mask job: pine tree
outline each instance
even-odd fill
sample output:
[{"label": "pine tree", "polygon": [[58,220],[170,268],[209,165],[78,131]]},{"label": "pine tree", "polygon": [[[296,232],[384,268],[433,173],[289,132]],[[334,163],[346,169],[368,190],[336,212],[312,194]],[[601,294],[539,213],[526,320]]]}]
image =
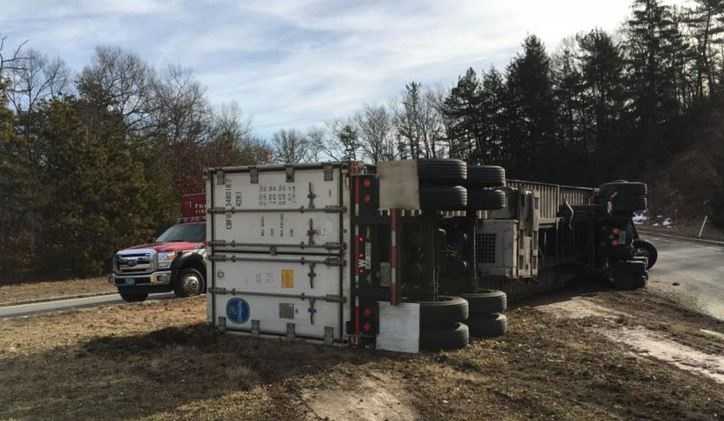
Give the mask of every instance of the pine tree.
[{"label": "pine tree", "polygon": [[484,127],[479,79],[475,71],[470,67],[465,74],[459,77],[456,85],[445,99],[442,111],[447,122],[447,132],[450,157],[469,160],[476,160],[481,158],[483,146],[483,136],[482,131]]},{"label": "pine tree", "polygon": [[520,177],[534,177],[545,180],[553,178],[549,163],[556,155],[557,150],[556,131],[556,114],[551,73],[550,60],[541,41],[535,36],[528,36],[523,43],[523,52],[517,56],[507,68],[507,89],[508,95],[506,107],[507,111],[507,146],[511,172]]},{"label": "pine tree", "polygon": [[619,158],[616,154],[624,148],[620,141],[624,133],[622,116],[625,102],[625,94],[623,82],[624,61],[621,50],[608,34],[600,30],[594,30],[586,34],[579,36],[577,40],[583,88],[582,104],[584,112],[582,126],[584,132],[585,150],[587,155],[592,155],[589,159],[593,183],[616,176],[614,166]]},{"label": "pine tree", "polygon": [[504,118],[505,112],[506,91],[505,82],[502,75],[492,66],[489,71],[482,73],[482,83],[480,95],[480,100],[483,124],[482,125],[483,145],[479,145],[481,161],[489,163],[501,163],[503,158],[504,126],[505,122]]},{"label": "pine tree", "polygon": [[717,48],[723,44],[722,33],[724,33],[724,0],[696,0],[696,5],[688,14],[685,20],[691,31],[695,45],[694,49],[696,64],[696,72],[695,93],[698,100],[704,98],[705,94],[713,91],[718,83],[717,78],[718,71],[716,66]]}]

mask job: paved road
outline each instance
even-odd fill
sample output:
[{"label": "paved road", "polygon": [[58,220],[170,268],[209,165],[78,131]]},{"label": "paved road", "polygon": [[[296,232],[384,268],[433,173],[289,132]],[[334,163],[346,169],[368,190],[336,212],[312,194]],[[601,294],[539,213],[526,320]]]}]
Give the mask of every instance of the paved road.
[{"label": "paved road", "polygon": [[658,250],[658,261],[650,273],[649,288],[655,291],[660,291],[671,295],[683,304],[713,316],[720,320],[724,320],[724,246],[720,246],[667,238],[642,233],[642,237],[651,241],[655,244]]},{"label": "paved road", "polygon": [[[0,318],[9,317],[17,317],[56,311],[68,310],[105,304],[113,304],[123,302],[119,294],[109,294],[99,296],[87,297],[36,303],[11,306],[0,306]],[[152,294],[148,299],[164,299],[173,297],[172,293],[166,293],[162,294]]]}]

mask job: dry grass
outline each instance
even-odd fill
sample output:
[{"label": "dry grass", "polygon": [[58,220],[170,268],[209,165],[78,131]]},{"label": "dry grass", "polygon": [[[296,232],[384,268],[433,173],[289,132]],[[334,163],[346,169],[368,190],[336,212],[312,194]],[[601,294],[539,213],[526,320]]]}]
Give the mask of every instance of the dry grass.
[{"label": "dry grass", "polygon": [[[202,298],[109,306],[65,314],[40,316],[25,320],[4,320],[0,325],[0,370],[3,382],[0,404],[0,419],[104,419],[108,418],[177,419],[226,419],[273,420],[318,419],[304,398],[310,393],[334,390],[377,372],[394,379],[422,420],[543,419],[655,419],[659,420],[718,419],[724,415],[724,388],[711,380],[632,353],[625,346],[611,342],[596,331],[622,323],[645,323],[661,327],[675,321],[672,336],[712,352],[720,348],[686,332],[704,328],[722,330],[722,326],[707,318],[680,309],[665,300],[641,292],[626,294],[604,291],[591,298],[605,305],[616,305],[632,317],[614,321],[601,318],[564,319],[524,306],[509,311],[510,332],[499,340],[477,341],[462,351],[412,356],[310,345],[211,333],[204,324],[205,302]],[[565,299],[565,296],[549,296],[548,300]]]},{"label": "dry grass", "polygon": [[0,285],[0,305],[10,305],[18,303],[47,299],[57,297],[116,292],[116,288],[108,282],[106,277],[98,277],[96,278],[77,279],[58,281],[34,282],[5,285]]}]

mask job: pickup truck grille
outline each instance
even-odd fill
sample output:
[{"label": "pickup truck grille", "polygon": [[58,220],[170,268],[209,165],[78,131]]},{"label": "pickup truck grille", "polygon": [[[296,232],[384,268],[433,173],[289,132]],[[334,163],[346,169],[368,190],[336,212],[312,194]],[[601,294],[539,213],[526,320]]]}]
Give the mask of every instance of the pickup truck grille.
[{"label": "pickup truck grille", "polygon": [[132,253],[118,254],[116,258],[116,268],[118,274],[129,274],[148,273],[153,271],[153,253],[149,252],[143,252],[141,253]]}]

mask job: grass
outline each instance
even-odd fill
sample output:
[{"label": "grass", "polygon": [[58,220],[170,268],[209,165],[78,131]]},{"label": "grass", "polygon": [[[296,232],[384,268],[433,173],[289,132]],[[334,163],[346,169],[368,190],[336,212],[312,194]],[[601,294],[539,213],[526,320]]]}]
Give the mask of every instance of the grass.
[{"label": "grass", "polygon": [[0,306],[42,300],[59,297],[67,297],[80,295],[93,294],[111,293],[117,290],[114,286],[109,283],[105,277],[97,277],[95,278],[76,279],[57,281],[32,282],[4,285],[0,285]]},{"label": "grass", "polygon": [[[510,331],[500,340],[477,340],[461,351],[404,355],[212,333],[206,326],[204,297],[99,307],[71,313],[39,316],[24,320],[4,320],[0,325],[0,370],[3,382],[0,404],[0,419],[192,419],[307,420],[319,419],[306,400],[310,392],[340,390],[354,394],[358,380],[381,373],[399,383],[399,394],[424,420],[541,419],[576,419],[591,420],[648,418],[657,420],[718,419],[724,415],[724,387],[710,380],[633,353],[623,345],[611,342],[597,332],[621,324],[676,325],[672,330],[676,339],[715,352],[720,345],[704,343],[707,339],[689,333],[703,327],[723,331],[722,326],[711,319],[679,309],[674,304],[644,292],[622,294],[604,290],[591,298],[602,304],[620,308],[632,317],[614,321],[600,318],[564,319],[537,310],[528,304],[509,311]],[[367,397],[363,391],[358,392],[362,402]]]}]

